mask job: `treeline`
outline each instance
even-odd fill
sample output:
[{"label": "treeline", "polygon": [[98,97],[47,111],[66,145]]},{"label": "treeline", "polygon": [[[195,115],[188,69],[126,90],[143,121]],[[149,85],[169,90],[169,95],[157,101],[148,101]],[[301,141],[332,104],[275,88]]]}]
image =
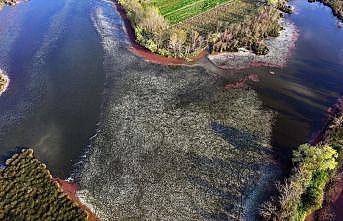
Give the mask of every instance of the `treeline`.
[{"label": "treeline", "polygon": [[236,51],[242,47],[251,50],[260,55],[267,54],[269,50],[264,42],[264,39],[269,36],[273,37],[277,37],[282,28],[279,24],[280,12],[274,8],[266,6],[261,9],[257,15],[247,19],[241,23],[235,24],[229,27],[222,33],[218,33],[218,37],[208,43],[213,43],[213,51],[217,52],[232,51]]},{"label": "treeline", "polygon": [[343,20],[343,1],[341,0],[309,0],[309,2],[314,2],[318,1],[321,2],[326,5],[330,7],[333,11],[334,15],[338,17],[342,20]]},{"label": "treeline", "polygon": [[318,209],[321,208],[323,200],[325,187],[330,180],[335,174],[338,168],[342,166],[343,151],[343,101],[341,98],[335,107],[334,115],[332,116],[328,125],[322,135],[322,141],[318,144],[314,146],[307,144],[301,145],[293,152],[293,161],[294,167],[290,177],[282,183],[276,183],[277,194],[268,201],[263,204],[260,211],[261,216],[265,220],[289,220],[300,221],[305,220],[306,216]]},{"label": "treeline", "polygon": [[257,13],[252,16],[247,16],[243,22],[239,23],[234,23],[225,28],[224,31],[218,31],[206,33],[200,33],[193,29],[185,29],[169,25],[156,7],[147,4],[143,1],[135,0],[119,0],[120,5],[126,10],[129,17],[134,28],[137,42],[154,53],[169,57],[190,58],[198,54],[207,48],[211,52],[236,51],[241,47],[244,47],[255,52],[257,54],[265,54],[269,52],[264,40],[267,36],[278,36],[281,29],[279,22],[281,15],[280,11],[275,7],[270,4],[259,8]]}]

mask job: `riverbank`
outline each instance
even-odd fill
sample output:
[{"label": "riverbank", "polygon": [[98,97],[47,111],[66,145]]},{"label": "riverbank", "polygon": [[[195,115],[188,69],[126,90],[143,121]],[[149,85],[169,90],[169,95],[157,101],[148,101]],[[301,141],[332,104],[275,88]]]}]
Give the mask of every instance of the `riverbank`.
[{"label": "riverbank", "polygon": [[0,217],[1,220],[14,220],[39,219],[48,220],[52,219],[73,220],[95,220],[89,211],[84,209],[72,194],[74,187],[70,186],[58,179],[54,179],[44,164],[35,158],[31,149],[24,149],[14,154],[3,163],[0,168],[0,200],[1,204]]},{"label": "riverbank", "polygon": [[[318,134],[318,138],[314,139],[311,144],[305,144],[301,145],[294,151],[292,160],[294,165],[290,177],[283,182],[276,185],[277,191],[277,196],[271,198],[269,201],[265,202],[261,208],[261,216],[266,220],[306,220],[336,220],[341,213],[337,209],[342,203],[342,183],[340,179],[342,178],[343,140],[343,99],[341,98],[334,107],[329,109],[329,118],[327,123],[323,130]],[[323,202],[324,200],[324,207],[322,210]]]},{"label": "riverbank", "polygon": [[0,69],[0,96],[6,91],[9,85],[10,81],[9,77]]},{"label": "riverbank", "polygon": [[70,199],[74,202],[83,210],[87,213],[87,221],[100,221],[100,220],[92,211],[88,206],[83,204],[77,194],[77,191],[79,191],[79,186],[75,183],[69,181],[63,180],[59,178],[53,178],[53,181],[57,183],[60,188],[61,189],[62,189],[65,194],[67,194]]},{"label": "riverbank", "polygon": [[333,221],[340,220],[339,218],[343,217],[343,213],[342,209],[343,203],[343,156],[342,152],[343,146],[343,98],[341,98],[334,107],[328,110],[330,117],[324,131],[318,135],[318,142],[329,143],[339,149],[338,163],[335,171],[331,174],[328,182],[325,187],[323,200],[322,207],[312,213],[307,217],[306,221],[319,221],[324,220]]}]

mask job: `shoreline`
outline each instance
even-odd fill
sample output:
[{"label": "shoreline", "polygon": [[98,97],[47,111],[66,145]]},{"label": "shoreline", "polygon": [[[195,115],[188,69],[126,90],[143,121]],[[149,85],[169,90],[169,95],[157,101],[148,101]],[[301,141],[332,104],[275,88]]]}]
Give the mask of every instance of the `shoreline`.
[{"label": "shoreline", "polygon": [[[314,211],[306,217],[306,221],[310,221],[321,220],[320,218],[326,217],[329,214],[333,215],[337,218],[338,217],[343,217],[343,211],[339,208],[342,208],[343,204],[343,167],[342,162],[337,162],[341,165],[339,165],[324,189],[324,197],[323,201],[322,208]],[[327,110],[329,115],[324,127],[318,134],[310,143],[314,145],[324,142],[330,135],[334,130],[342,126],[341,120],[343,120],[343,97],[340,97],[334,105]]]},{"label": "shoreline", "polygon": [[339,20],[343,22],[343,13],[338,11],[338,9],[332,4],[330,4],[330,2],[323,0],[308,0],[309,4],[310,3],[318,2],[331,9],[333,16],[334,16]]},{"label": "shoreline", "polygon": [[92,210],[82,203],[78,196],[77,195],[77,191],[79,191],[79,187],[76,183],[65,180],[58,178],[52,177],[52,179],[59,187],[65,194],[67,194],[70,199],[74,202],[82,209],[87,213],[87,220],[90,221],[99,221],[100,219],[94,214]]},{"label": "shoreline", "polygon": [[278,37],[269,37],[265,40],[267,45],[270,50],[268,54],[264,55],[256,55],[251,51],[244,49],[238,52],[226,52],[215,54],[208,54],[205,49],[201,52],[190,61],[184,59],[171,57],[166,57],[152,52],[147,49],[136,42],[135,33],[132,25],[130,19],[129,19],[125,10],[116,0],[112,0],[123,21],[123,27],[128,36],[129,46],[129,51],[148,62],[164,65],[179,66],[203,66],[201,60],[205,58],[218,69],[234,69],[238,70],[247,68],[264,66],[275,67],[284,67],[287,63],[292,54],[294,47],[299,35],[297,28],[294,24],[284,19],[281,20],[281,25],[283,29]]},{"label": "shoreline", "polygon": [[4,86],[3,84],[0,88],[0,96],[7,91],[7,90],[9,86],[10,80],[8,76],[9,75],[4,74],[6,73],[0,69],[0,80],[4,80],[5,81]]},{"label": "shoreline", "polygon": [[168,57],[163,56],[152,52],[147,49],[136,42],[135,32],[132,25],[130,20],[127,15],[127,13],[123,7],[116,1],[118,0],[111,0],[114,4],[116,8],[117,11],[122,19],[123,23],[123,28],[127,35],[128,39],[129,47],[129,51],[133,53],[135,55],[139,57],[144,59],[146,61],[157,64],[170,65],[190,65],[190,63],[189,63],[183,59]]}]

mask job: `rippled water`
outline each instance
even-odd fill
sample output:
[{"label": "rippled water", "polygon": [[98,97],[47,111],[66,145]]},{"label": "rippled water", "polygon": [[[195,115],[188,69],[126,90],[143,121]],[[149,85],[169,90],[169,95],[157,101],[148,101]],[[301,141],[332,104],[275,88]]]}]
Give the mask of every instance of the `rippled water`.
[{"label": "rippled water", "polygon": [[63,177],[69,176],[72,166],[83,152],[88,142],[88,138],[94,134],[99,117],[103,89],[104,75],[102,61],[102,48],[90,17],[93,10],[93,1],[76,1],[72,0],[58,1],[35,0],[23,3],[13,8],[7,7],[0,12],[0,68],[5,69],[11,80],[11,84],[8,90],[0,99],[0,150],[2,154],[16,147],[32,147],[38,157],[48,164],[54,174]]},{"label": "rippled water", "polygon": [[[300,34],[294,50],[287,66],[281,69],[277,69],[263,68],[256,70],[260,77],[261,81],[255,85],[265,105],[278,111],[278,115],[273,130],[273,144],[282,150],[279,154],[284,161],[288,161],[290,152],[294,148],[301,143],[307,142],[322,127],[326,120],[327,115],[326,110],[335,103],[337,98],[343,94],[343,59],[342,55],[343,51],[343,30],[337,27],[338,19],[332,15],[331,9],[319,3],[309,3],[305,1],[297,0],[289,2],[294,6],[296,10],[294,14],[285,16],[297,26]],[[268,71],[274,71],[277,75],[270,75]]]},{"label": "rippled water", "polygon": [[[0,153],[3,154],[17,146],[33,147],[38,157],[47,163],[53,174],[63,177],[69,176],[73,164],[79,160],[89,142],[88,139],[95,133],[96,125],[100,118],[106,71],[108,62],[103,60],[103,43],[96,31],[92,17],[97,10],[103,10],[109,20],[113,25],[113,31],[107,34],[114,36],[118,43],[125,46],[126,36],[121,27],[121,19],[117,13],[110,13],[114,6],[102,1],[89,1],[67,0],[60,1],[46,0],[34,0],[19,4],[15,7],[5,7],[0,13],[0,67],[8,72],[11,79],[10,89],[0,98]],[[343,30],[336,27],[337,19],[332,16],[330,9],[317,3],[310,4],[305,1],[296,0],[291,3],[297,8],[296,13],[287,17],[297,25],[300,32],[300,36],[288,66],[282,69],[272,68],[245,69],[244,74],[258,73],[261,82],[251,84],[258,92],[265,106],[278,111],[273,130],[274,144],[282,149],[280,156],[286,159],[291,149],[298,144],[307,141],[323,124],[326,114],[325,110],[343,93],[343,43]],[[270,75],[269,71],[274,71],[277,75]],[[111,87],[116,85],[105,85],[105,87]],[[121,70],[118,64],[118,75]]]}]

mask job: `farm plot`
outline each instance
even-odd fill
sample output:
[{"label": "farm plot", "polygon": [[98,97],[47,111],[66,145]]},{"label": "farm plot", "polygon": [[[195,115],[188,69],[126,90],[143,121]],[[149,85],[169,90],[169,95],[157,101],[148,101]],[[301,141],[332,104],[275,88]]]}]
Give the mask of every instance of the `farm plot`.
[{"label": "farm plot", "polygon": [[159,8],[161,14],[168,20],[170,24],[176,24],[195,16],[211,9],[222,4],[229,2],[229,0],[195,0],[197,1],[191,0],[177,0],[173,1],[167,0],[153,0],[148,4]]}]

